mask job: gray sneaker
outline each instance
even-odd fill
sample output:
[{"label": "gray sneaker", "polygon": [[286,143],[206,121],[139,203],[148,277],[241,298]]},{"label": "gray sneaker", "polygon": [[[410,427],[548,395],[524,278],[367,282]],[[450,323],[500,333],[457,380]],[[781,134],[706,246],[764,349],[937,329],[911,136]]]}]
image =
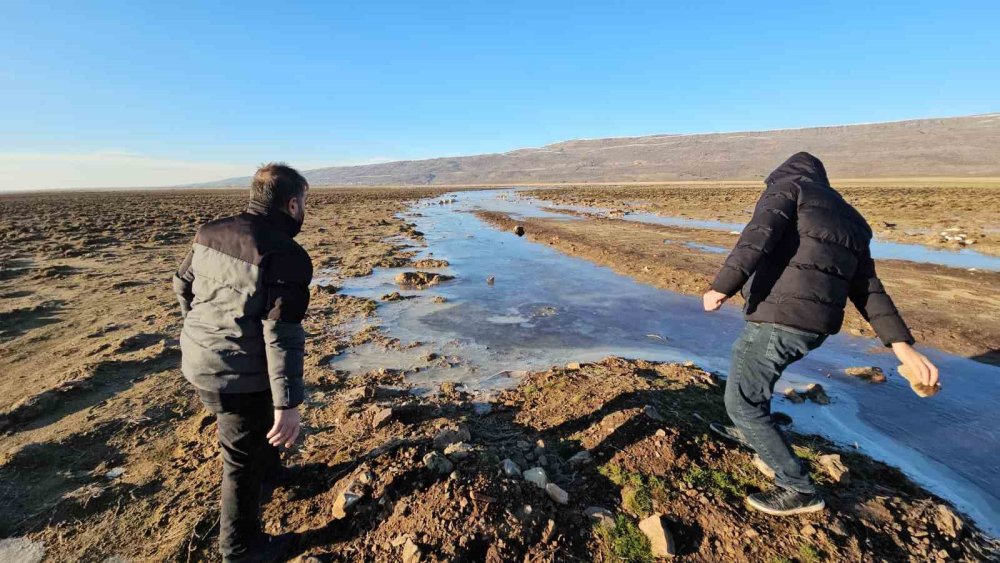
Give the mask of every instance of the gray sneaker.
[{"label": "gray sneaker", "polygon": [[747,504],[757,510],[775,516],[787,516],[822,511],[825,507],[825,501],[817,494],[808,494],[778,487],[771,490],[753,494],[747,497]]}]

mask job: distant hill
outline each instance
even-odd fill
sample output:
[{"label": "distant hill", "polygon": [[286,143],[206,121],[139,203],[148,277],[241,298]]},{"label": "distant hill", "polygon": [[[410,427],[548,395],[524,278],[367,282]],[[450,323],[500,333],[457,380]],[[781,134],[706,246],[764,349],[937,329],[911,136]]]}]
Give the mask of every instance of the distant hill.
[{"label": "distant hill", "polygon": [[[520,149],[505,153],[313,169],[304,173],[312,185],[400,185],[647,181],[739,179],[760,179],[792,153],[805,149],[824,160],[832,178],[921,177],[1000,177],[1000,113],[962,117],[927,119],[882,123],[750,132],[682,135],[662,135],[566,141],[538,148]],[[204,185],[247,185],[248,177],[214,182]]]}]

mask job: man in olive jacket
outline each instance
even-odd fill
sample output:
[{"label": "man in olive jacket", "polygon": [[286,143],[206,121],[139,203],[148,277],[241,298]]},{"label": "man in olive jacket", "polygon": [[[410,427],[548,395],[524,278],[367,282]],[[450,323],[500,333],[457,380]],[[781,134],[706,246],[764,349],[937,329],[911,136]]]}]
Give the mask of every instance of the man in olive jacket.
[{"label": "man in olive jacket", "polygon": [[726,384],[725,405],[735,427],[712,423],[712,431],[753,448],[759,456],[754,462],[774,472],[777,488],[747,497],[749,506],[772,515],[789,515],[823,510],[825,504],[808,477],[808,466],[793,453],[786,438],[770,417],[770,402],[775,384],[783,371],[840,330],[847,301],[851,301],[885,344],[893,349],[899,360],[929,385],[937,384],[937,368],[912,347],[913,338],[877,275],[870,251],[872,232],[865,219],[830,186],[823,163],[809,153],[796,153],[771,173],[751,219],[703,299],[706,312],[719,309],[724,301],[742,289],[747,326],[733,348],[731,367]]},{"label": "man in olive jacket", "polygon": [[220,549],[225,561],[268,560],[279,546],[262,532],[259,511],[264,473],[278,463],[277,446],[291,447],[299,432],[299,405],[303,399],[303,363],[305,334],[301,323],[308,307],[312,265],[309,255],[293,239],[303,226],[308,183],[297,171],[279,162],[259,168],[251,182],[251,198],[246,212],[207,223],[198,230],[193,245],[173,279],[184,319],[181,341],[183,374],[196,389],[204,405],[216,415],[223,460],[220,530]]}]

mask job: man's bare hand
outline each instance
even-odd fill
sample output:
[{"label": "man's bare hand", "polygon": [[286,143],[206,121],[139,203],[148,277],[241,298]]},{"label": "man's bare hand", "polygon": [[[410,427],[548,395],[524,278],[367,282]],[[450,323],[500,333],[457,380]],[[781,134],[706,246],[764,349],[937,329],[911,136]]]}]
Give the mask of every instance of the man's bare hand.
[{"label": "man's bare hand", "polygon": [[714,290],[710,290],[703,295],[703,303],[705,311],[709,311],[709,312],[718,310],[729,297],[724,294]]},{"label": "man's bare hand", "polygon": [[891,344],[893,351],[900,362],[919,378],[919,383],[932,387],[938,384],[938,369],[924,355],[917,351],[910,345],[906,343],[899,342]]},{"label": "man's bare hand", "polygon": [[299,434],[300,428],[300,415],[297,408],[289,409],[275,409],[274,414],[274,424],[271,430],[267,433],[267,438],[270,444],[275,447],[283,445],[287,448],[292,446]]}]

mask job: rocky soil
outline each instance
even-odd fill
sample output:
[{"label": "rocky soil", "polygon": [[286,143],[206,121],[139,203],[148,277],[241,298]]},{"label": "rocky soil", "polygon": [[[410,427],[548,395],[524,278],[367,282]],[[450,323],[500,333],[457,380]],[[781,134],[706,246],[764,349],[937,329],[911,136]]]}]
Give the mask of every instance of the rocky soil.
[{"label": "rocky soil", "polygon": [[[284,455],[290,472],[270,492],[263,513],[268,532],[292,534],[287,559],[307,561],[648,561],[657,553],[672,552],[677,560],[821,561],[836,560],[982,561],[996,556],[997,546],[955,509],[906,480],[898,471],[810,436],[795,436],[796,447],[810,462],[831,508],[805,518],[768,519],[745,508],[742,496],[768,486],[749,453],[709,436],[706,423],[723,416],[719,378],[692,365],[660,364],[614,358],[531,373],[517,387],[489,400],[451,383],[422,396],[412,393],[405,374],[384,369],[355,374],[330,369],[329,359],[351,346],[408,347],[375,329],[356,330],[350,321],[376,316],[380,301],[341,295],[336,285],[315,286],[306,327],[308,333],[303,438]],[[0,197],[0,538],[0,558],[15,553],[59,561],[215,561],[219,462],[212,414],[205,412],[179,372],[178,317],[169,278],[199,222],[238,211],[246,198],[244,192],[178,192],[23,195]],[[413,264],[413,254],[398,247],[399,236],[420,242],[421,235],[395,215],[415,198],[435,195],[435,190],[316,190],[311,193],[308,223],[301,237],[320,275],[364,276],[379,266],[411,266],[416,272],[441,265]]]}]

